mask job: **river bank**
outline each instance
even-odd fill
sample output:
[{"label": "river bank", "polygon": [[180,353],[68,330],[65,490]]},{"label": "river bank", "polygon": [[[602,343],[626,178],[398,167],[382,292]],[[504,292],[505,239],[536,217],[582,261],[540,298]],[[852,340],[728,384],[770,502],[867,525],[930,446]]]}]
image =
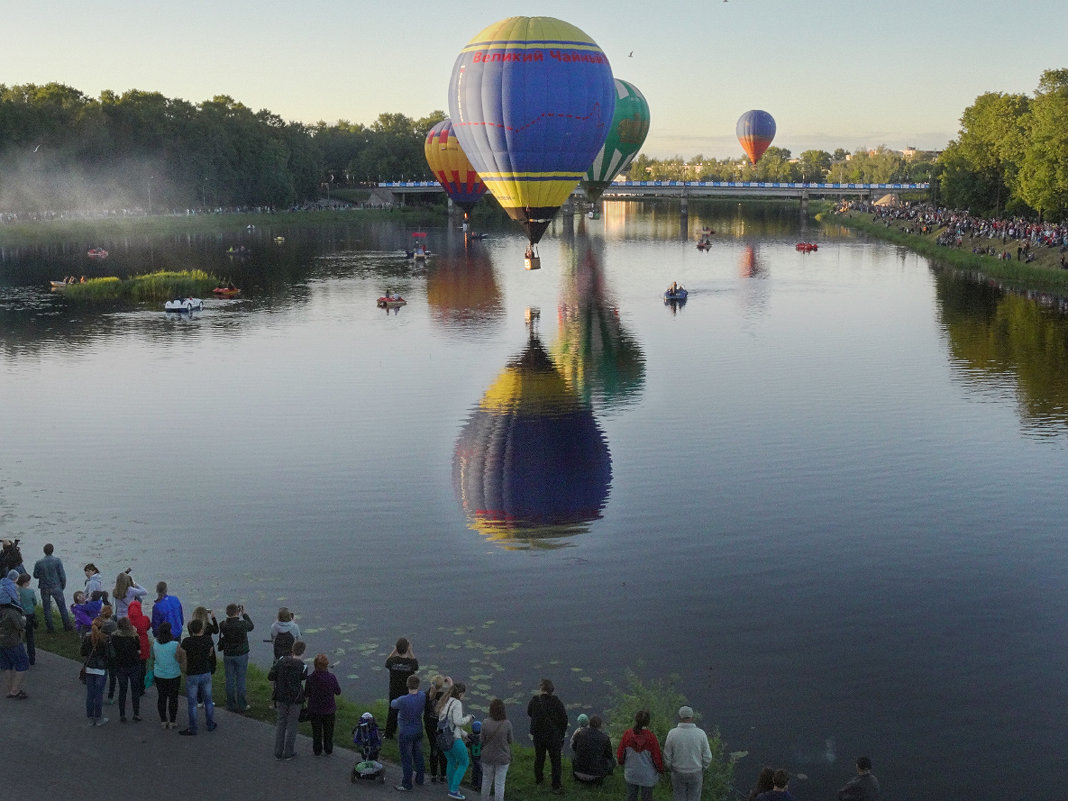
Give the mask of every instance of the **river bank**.
[{"label": "river bank", "polygon": [[0,223],[0,245],[25,245],[69,239],[82,239],[89,242],[105,242],[125,237],[149,237],[182,234],[204,234],[228,232],[249,227],[335,224],[356,221],[409,219],[422,220],[445,213],[444,207],[420,207],[373,208],[343,207],[331,210],[198,213],[159,215],[106,216],[78,218],[54,218]]},{"label": "river bank", "polygon": [[[866,233],[886,241],[905,246],[949,268],[977,273],[1015,289],[1068,294],[1068,270],[1062,269],[1060,263],[1061,254],[1059,248],[1041,246],[1033,248],[1034,260],[1030,262],[1016,261],[1017,242],[966,238],[959,248],[942,246],[936,240],[946,230],[938,227],[923,233],[909,220],[887,219],[874,219],[871,213],[855,210],[840,212],[830,210],[819,212],[815,217],[822,222],[836,222],[848,228]],[[972,247],[993,248],[996,254],[1009,253],[1013,258],[1007,261],[989,253],[979,254],[971,252]]]},{"label": "river bank", "polygon": [[[9,705],[24,713],[44,700],[51,708],[50,714],[36,718],[33,725],[46,727],[58,720],[71,721],[74,730],[84,723],[84,688],[75,678],[80,660],[80,636],[63,628],[57,613],[53,613],[55,632],[45,631],[39,609],[35,636],[39,663],[31,667],[22,685],[29,696],[27,703]],[[212,682],[212,695],[220,728],[196,739],[210,743],[214,754],[216,740],[231,737],[227,730],[256,733],[237,742],[230,740],[226,747],[239,750],[241,770],[262,780],[264,771],[276,762],[272,755],[275,715],[266,668],[249,663],[246,694],[250,708],[244,715],[225,711],[225,678],[221,658]],[[371,712],[383,731],[388,709],[386,698],[364,701],[339,698],[335,726],[334,753],[315,780],[322,783],[322,772],[332,776],[333,786],[347,780],[357,759],[351,735],[364,712]],[[506,780],[506,799],[531,799],[550,796],[549,782],[539,785],[533,779],[534,749],[527,743],[527,721],[522,709],[510,709],[513,731],[512,760]],[[156,723],[156,691],[151,688],[141,700],[141,722],[120,725],[117,706],[105,701],[104,714],[114,726],[108,726],[108,742],[116,743],[116,764],[129,746],[125,734],[143,744],[169,739],[175,730],[161,732]],[[658,724],[658,739],[663,743],[665,730],[675,724],[673,710],[687,701],[672,688],[631,681],[619,699],[628,707],[651,709]],[[726,755],[718,736],[710,739],[715,762],[705,776],[702,801],[726,801],[734,796],[733,767],[738,755]],[[570,750],[565,742],[563,756],[564,786],[597,800],[620,798],[627,791],[619,768],[598,787],[575,784],[570,775]],[[396,740],[384,740],[379,760],[387,764],[385,787],[389,792],[401,780],[400,756]],[[52,779],[56,791],[67,786],[59,783],[80,781],[94,768],[88,763],[70,766]],[[301,764],[312,763],[310,723],[301,723],[297,752],[305,758]],[[186,728],[187,710],[184,683],[179,696],[177,729]],[[654,790],[654,799],[665,801],[671,797],[670,780],[663,779]],[[424,786],[415,788],[415,794],[442,796],[445,789],[428,781]],[[180,751],[159,745],[171,765],[181,765]],[[464,780],[462,792],[473,793],[470,770]],[[378,782],[361,782],[362,787],[382,790]],[[194,748],[190,759],[200,759],[204,748]],[[429,747],[423,743],[429,772]],[[20,728],[19,741],[24,743],[25,731]],[[213,791],[221,791],[220,786],[212,784]]]}]

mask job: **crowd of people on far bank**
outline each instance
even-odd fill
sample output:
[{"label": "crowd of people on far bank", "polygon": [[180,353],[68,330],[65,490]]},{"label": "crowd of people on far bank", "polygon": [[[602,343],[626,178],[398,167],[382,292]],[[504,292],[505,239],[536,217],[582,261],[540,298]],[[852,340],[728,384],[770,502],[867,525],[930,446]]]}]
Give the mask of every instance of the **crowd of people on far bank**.
[{"label": "crowd of people on far bank", "polygon": [[990,255],[1000,260],[1032,262],[1039,248],[1058,249],[1060,254],[1060,267],[1068,270],[1068,223],[1036,222],[1017,217],[986,218],[966,211],[950,209],[927,203],[906,203],[898,205],[878,205],[874,203],[851,201],[840,205],[839,210],[854,210],[872,215],[873,223],[900,223],[905,233],[926,234],[938,231],[937,243],[942,246],[960,249],[967,243],[975,255]]},{"label": "crowd of people on far bank", "polygon": [[[36,596],[29,582],[37,578],[46,630],[55,633],[54,603],[63,628],[81,636],[81,680],[85,685],[85,709],[89,727],[105,726],[104,706],[117,703],[120,723],[141,722],[141,701],[150,687],[156,687],[156,709],[162,730],[177,729],[180,736],[199,734],[201,709],[206,732],[217,729],[211,683],[217,668],[217,651],[223,654],[228,712],[247,713],[246,679],[253,622],[240,603],[228,604],[225,619],[219,623],[212,609],[197,605],[187,623],[182,604],[163,581],[158,582],[149,614],[142,607],[149,595],[126,568],[109,587],[94,563],[84,565],[84,589],[74,592],[70,607],[65,606],[66,572],[51,543],[28,574],[17,539],[0,541],[0,666],[9,699],[27,700],[23,677],[35,662],[34,631],[38,623]],[[503,801],[515,735],[503,700],[492,698],[484,721],[464,712],[466,684],[438,674],[423,679],[410,641],[402,636],[384,663],[389,676],[389,709],[382,737],[397,740],[402,776],[395,789],[406,793],[425,783],[446,785],[449,799],[464,801],[463,779],[481,795]],[[678,709],[678,721],[661,743],[650,727],[650,712],[639,709],[615,749],[599,715],[580,714],[569,737],[569,714],[547,678],[525,708],[534,749],[534,781],[544,785],[547,761],[550,793],[564,794],[562,753],[566,742],[571,750],[571,776],[577,784],[597,786],[621,767],[628,801],[649,801],[661,776],[669,774],[674,801],[700,801],[704,774],[713,760],[707,734],[695,724],[695,711],[687,705]],[[323,652],[305,662],[306,645],[291,610],[282,606],[269,629],[275,657],[269,672],[276,714],[274,758],[283,761],[293,760],[299,722],[310,721],[314,756],[331,756],[340,685]],[[879,801],[879,786],[867,757],[857,759],[857,774],[838,792],[839,801]],[[763,769],[748,801],[792,801],[787,770]],[[381,742],[373,715],[365,712],[358,729],[380,739],[364,743],[363,756],[375,757]],[[185,675],[186,725],[179,729],[177,718],[181,676]]]}]

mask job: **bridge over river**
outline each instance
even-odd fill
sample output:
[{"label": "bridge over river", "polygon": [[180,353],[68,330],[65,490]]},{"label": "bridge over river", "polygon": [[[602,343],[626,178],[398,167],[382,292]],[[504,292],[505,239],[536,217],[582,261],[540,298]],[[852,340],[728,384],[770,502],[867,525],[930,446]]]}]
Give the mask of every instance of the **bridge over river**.
[{"label": "bridge over river", "polygon": [[[873,200],[889,193],[924,192],[929,189],[929,183],[801,183],[779,182],[663,181],[628,181],[611,183],[604,191],[603,198],[616,200],[679,199],[684,210],[689,198],[780,198],[797,199],[804,206],[810,198],[827,198],[854,197]],[[433,181],[380,182],[378,188],[400,198],[402,203],[407,196],[439,193],[443,191],[440,185]],[[577,187],[571,198],[572,203],[585,203],[585,193]]]}]

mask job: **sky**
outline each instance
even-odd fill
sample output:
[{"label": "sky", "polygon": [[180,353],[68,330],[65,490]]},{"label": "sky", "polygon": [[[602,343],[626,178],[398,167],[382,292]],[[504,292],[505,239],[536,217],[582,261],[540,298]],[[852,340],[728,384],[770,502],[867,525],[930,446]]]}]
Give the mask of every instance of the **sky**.
[{"label": "sky", "polygon": [[453,64],[461,48],[487,25],[509,16],[552,16],[568,21],[589,34],[607,54],[615,76],[634,84],[647,98],[651,111],[651,128],[642,152],[652,158],[742,157],[734,131],[738,116],[750,109],[768,110],[778,123],[774,144],[797,155],[808,149],[918,148],[938,151],[957,135],[963,111],[985,92],[1033,94],[1043,70],[1068,67],[1068,4],[1065,0],[856,2],[852,0],[605,0],[524,2],[473,0],[445,3],[428,0],[303,0],[299,2],[112,0],[0,0],[4,40],[0,52],[0,85],[63,83],[95,99],[103,91],[145,90],[196,103],[224,94],[256,111],[265,109],[288,121],[372,123],[381,113],[401,113],[417,119],[448,107],[447,88]]}]

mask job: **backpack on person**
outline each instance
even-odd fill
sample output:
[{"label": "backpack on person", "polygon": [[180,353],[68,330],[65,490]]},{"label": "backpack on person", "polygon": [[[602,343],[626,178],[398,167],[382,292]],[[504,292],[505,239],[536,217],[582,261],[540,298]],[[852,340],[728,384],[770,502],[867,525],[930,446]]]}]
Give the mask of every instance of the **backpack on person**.
[{"label": "backpack on person", "polygon": [[435,745],[441,752],[449,752],[453,746],[455,739],[455,734],[454,729],[449,719],[449,709],[451,705],[451,701],[446,706],[442,716],[439,718],[435,734]]},{"label": "backpack on person", "polygon": [[296,639],[292,632],[286,631],[280,631],[275,636],[273,643],[274,658],[277,659],[291,654],[293,645]]}]

